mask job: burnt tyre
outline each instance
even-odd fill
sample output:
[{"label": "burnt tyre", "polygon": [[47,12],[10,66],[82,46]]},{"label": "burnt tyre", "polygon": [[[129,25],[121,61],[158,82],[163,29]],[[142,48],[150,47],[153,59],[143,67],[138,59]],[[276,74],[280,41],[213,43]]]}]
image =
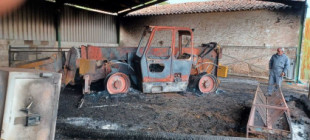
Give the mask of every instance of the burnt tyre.
[{"label": "burnt tyre", "polygon": [[123,94],[128,93],[131,85],[129,77],[125,74],[120,72],[117,72],[110,75],[106,78],[105,83],[106,90],[107,90],[109,94]]},{"label": "burnt tyre", "polygon": [[201,93],[205,94],[213,92],[217,90],[218,86],[217,78],[213,75],[209,74],[205,74],[201,76],[200,77],[198,84],[198,88]]}]

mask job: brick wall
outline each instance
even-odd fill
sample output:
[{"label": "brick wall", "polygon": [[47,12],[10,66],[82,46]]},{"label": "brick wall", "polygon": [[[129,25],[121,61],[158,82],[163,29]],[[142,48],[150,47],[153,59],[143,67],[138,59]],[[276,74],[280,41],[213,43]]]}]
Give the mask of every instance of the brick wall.
[{"label": "brick wall", "polygon": [[[223,48],[223,59],[219,61],[223,64],[229,64],[230,73],[247,75],[252,76],[258,76],[256,75],[267,77],[268,75],[268,62],[272,54],[276,52],[276,47],[285,47],[289,51],[289,55],[292,60],[296,60],[296,49],[298,46],[301,14],[301,10],[281,10],[277,11],[263,10],[248,11],[228,12],[206,13],[175,15],[147,16],[135,17],[127,17],[122,20],[120,30],[120,46],[137,46],[144,26],[148,25],[171,26],[180,26],[194,28],[194,45],[198,46],[203,43],[216,42],[223,46],[230,46]],[[242,60],[248,59],[257,55],[261,55],[261,57],[246,62],[231,64],[232,57]],[[260,67],[254,67],[248,64],[254,64]]]}]

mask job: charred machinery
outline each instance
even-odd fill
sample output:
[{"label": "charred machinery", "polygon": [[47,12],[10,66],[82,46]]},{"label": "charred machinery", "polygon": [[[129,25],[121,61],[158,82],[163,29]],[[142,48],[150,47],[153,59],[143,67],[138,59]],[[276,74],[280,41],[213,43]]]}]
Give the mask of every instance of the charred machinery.
[{"label": "charred machinery", "polygon": [[68,84],[75,84],[78,78],[84,78],[84,93],[91,93],[90,85],[94,82],[104,78],[102,84],[110,94],[127,93],[132,86],[139,89],[145,93],[180,92],[184,91],[189,87],[197,87],[201,93],[207,93],[215,91],[218,86],[217,73],[218,61],[221,56],[221,49],[217,43],[213,43],[203,44],[198,47],[194,47],[193,38],[193,32],[190,28],[180,27],[152,26],[147,26],[144,31],[140,41],[138,47],[111,47],[89,46],[82,46],[79,48],[71,48],[68,53],[64,69],[63,83]]}]

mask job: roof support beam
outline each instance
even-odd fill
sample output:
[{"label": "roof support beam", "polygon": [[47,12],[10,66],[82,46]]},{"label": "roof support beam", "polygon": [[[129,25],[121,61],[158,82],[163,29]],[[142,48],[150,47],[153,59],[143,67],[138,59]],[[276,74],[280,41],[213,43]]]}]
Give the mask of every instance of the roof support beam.
[{"label": "roof support beam", "polygon": [[146,7],[160,3],[165,1],[167,0],[156,0],[156,1],[145,4],[142,4],[144,5],[133,9],[131,9],[121,13],[119,13],[119,16],[124,16],[130,12],[138,10]]}]

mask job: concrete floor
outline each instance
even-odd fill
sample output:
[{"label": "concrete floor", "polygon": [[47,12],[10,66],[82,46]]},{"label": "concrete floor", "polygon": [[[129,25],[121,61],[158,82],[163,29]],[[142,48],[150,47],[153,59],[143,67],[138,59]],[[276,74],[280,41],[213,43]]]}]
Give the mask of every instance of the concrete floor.
[{"label": "concrete floor", "polygon": [[[178,93],[152,94],[144,94],[136,90],[132,89],[130,93],[126,95],[109,96],[105,91],[96,93],[98,94],[85,95],[83,107],[78,110],[77,106],[82,94],[81,88],[78,86],[65,88],[60,97],[59,107],[56,132],[56,139],[71,138],[75,138],[79,139],[88,138],[121,139],[154,139],[158,138],[163,139],[185,139],[189,137],[196,139],[208,139],[203,136],[216,136],[245,137],[246,131],[246,126],[254,95],[256,88],[259,82],[262,89],[266,89],[267,85],[265,80],[254,79],[239,77],[230,77],[226,78],[221,78],[221,84],[217,92],[212,94],[200,95],[194,92]],[[304,111],[304,107],[300,100],[300,96],[307,93],[306,88],[284,83],[283,88],[283,93],[286,99],[291,112],[292,124],[294,129],[293,134],[294,139],[306,139],[310,137],[310,119]],[[253,138],[266,138],[266,137],[258,135],[249,135]]]}]

